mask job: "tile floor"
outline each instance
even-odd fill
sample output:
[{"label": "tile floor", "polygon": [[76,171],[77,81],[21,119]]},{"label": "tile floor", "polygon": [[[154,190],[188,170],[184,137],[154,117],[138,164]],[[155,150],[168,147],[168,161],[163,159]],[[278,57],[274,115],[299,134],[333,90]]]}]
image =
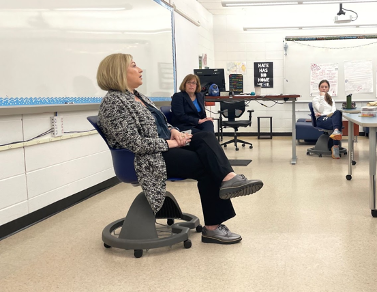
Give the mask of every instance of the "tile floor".
[{"label": "tile floor", "polygon": [[[238,216],[226,223],[231,230],[241,234],[243,238],[240,244],[226,246],[201,243],[201,234],[191,231],[192,248],[184,249],[182,244],[146,251],[141,259],[134,258],[133,251],[114,249],[105,249],[101,240],[102,229],[109,223],[124,216],[133,199],[140,189],[124,184],[120,184],[98,195],[5,239],[0,242],[0,291],[233,291],[377,291],[377,218],[371,217],[369,208],[368,139],[360,136],[357,143],[353,178],[350,182],[345,179],[347,172],[347,156],[335,161],[330,157],[306,156],[306,150],[310,145],[297,145],[298,165],[290,165],[291,147],[290,137],[275,137],[271,140],[261,140],[251,137],[247,139],[254,143],[254,149],[241,149],[237,153],[231,145],[225,151],[230,159],[253,159],[252,163],[247,166],[234,167],[236,172],[243,173],[248,177],[262,179],[265,184],[262,190],[251,196],[232,199]],[[195,214],[202,218],[199,196],[194,181],[185,180],[180,182],[168,182],[168,190],[174,194],[184,212]]]}]

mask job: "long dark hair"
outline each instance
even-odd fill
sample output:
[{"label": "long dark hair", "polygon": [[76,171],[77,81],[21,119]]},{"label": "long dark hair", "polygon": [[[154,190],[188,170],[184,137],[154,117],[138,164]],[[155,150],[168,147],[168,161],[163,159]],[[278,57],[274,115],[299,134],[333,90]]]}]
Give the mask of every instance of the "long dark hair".
[{"label": "long dark hair", "polygon": [[[326,92],[325,96],[325,100],[328,104],[332,106],[332,99],[330,95]],[[320,82],[318,86],[319,89],[321,85],[323,83],[327,83],[327,84],[330,89],[330,85],[328,81],[327,80],[324,80],[320,81]]]}]

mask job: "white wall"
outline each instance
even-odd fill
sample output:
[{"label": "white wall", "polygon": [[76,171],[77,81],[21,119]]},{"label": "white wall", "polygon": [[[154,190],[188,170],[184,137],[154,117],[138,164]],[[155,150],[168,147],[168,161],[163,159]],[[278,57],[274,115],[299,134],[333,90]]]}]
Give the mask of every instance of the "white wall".
[{"label": "white wall", "polygon": [[[350,34],[371,34],[376,33],[376,28],[350,29],[332,29],[294,30],[252,31],[243,31],[243,27],[258,26],[285,26],[294,25],[298,26],[313,25],[333,25],[333,18],[339,10],[339,6],[335,4],[328,4],[324,5],[309,5],[245,8],[216,10],[217,14],[213,16],[215,62],[214,66],[218,68],[226,68],[227,62],[238,61],[246,61],[247,67],[247,72],[244,77],[244,92],[254,91],[253,78],[253,63],[268,61],[274,63],[274,88],[268,89],[262,89],[262,94],[277,94],[284,93],[284,58],[283,41],[286,36],[319,35]],[[242,129],[242,131],[257,132],[256,116],[273,116],[273,132],[291,132],[291,104],[277,105],[271,108],[267,108],[255,102],[251,102],[249,109],[255,109],[252,127]],[[359,13],[359,19],[351,24],[362,24],[375,23],[376,19],[371,11],[377,11],[377,3],[356,4],[343,4],[343,8],[351,9]],[[306,111],[308,98],[302,97],[305,102],[296,104],[297,118],[307,118],[308,112],[299,112]],[[267,121],[262,127],[262,131],[269,131]],[[268,106],[272,106],[273,102],[262,102]]]},{"label": "white wall", "polygon": [[[0,151],[0,225],[4,224],[97,184],[115,176],[110,154],[105,144],[98,134],[81,137],[10,150]],[[0,116],[0,144],[30,139],[44,132],[50,128],[50,117],[54,112],[41,114],[10,116]],[[93,128],[85,118],[90,115],[96,115],[96,111],[64,113],[64,132],[92,130]],[[49,134],[42,138],[53,137]]]}]

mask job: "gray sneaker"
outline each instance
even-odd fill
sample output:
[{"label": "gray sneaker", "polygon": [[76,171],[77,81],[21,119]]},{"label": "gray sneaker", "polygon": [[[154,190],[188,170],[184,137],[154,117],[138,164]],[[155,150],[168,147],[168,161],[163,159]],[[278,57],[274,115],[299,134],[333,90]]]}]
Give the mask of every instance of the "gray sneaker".
[{"label": "gray sneaker", "polygon": [[339,147],[334,147],[334,145],[331,149],[332,154],[332,158],[335,159],[340,159],[340,154]]},{"label": "gray sneaker", "polygon": [[238,173],[235,177],[228,181],[222,182],[220,189],[220,198],[223,199],[227,199],[234,198],[239,196],[243,196],[247,195],[252,194],[260,190],[263,186],[263,182],[260,180],[247,180],[247,178],[243,175],[238,175]]},{"label": "gray sneaker", "polygon": [[220,224],[215,230],[209,230],[204,226],[202,230],[202,242],[207,243],[228,244],[232,244],[240,242],[243,238],[239,235],[231,232],[224,224]]}]

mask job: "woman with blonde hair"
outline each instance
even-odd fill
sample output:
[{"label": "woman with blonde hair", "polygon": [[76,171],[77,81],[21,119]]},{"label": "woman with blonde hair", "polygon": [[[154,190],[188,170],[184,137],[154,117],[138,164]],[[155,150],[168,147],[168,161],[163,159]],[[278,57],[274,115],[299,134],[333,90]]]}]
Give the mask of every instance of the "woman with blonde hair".
[{"label": "woman with blonde hair", "polygon": [[205,225],[202,232],[202,241],[208,243],[230,244],[240,242],[241,236],[230,231],[223,222],[235,216],[234,210],[230,198],[252,194],[262,188],[263,184],[261,180],[248,180],[245,176],[234,173],[227,158],[213,133],[201,132],[193,135],[180,132],[167,123],[166,118],[150,99],[136,90],[142,83],[142,70],[136,64],[130,54],[114,54],[107,57],[100,63],[97,74],[97,82],[101,89],[108,91],[101,103],[98,116],[99,120],[98,124],[105,136],[109,145],[114,148],[126,148],[135,154],[134,166],[140,184],[153,212],[157,213],[164,203],[167,177],[191,178],[197,180],[204,218]]}]

